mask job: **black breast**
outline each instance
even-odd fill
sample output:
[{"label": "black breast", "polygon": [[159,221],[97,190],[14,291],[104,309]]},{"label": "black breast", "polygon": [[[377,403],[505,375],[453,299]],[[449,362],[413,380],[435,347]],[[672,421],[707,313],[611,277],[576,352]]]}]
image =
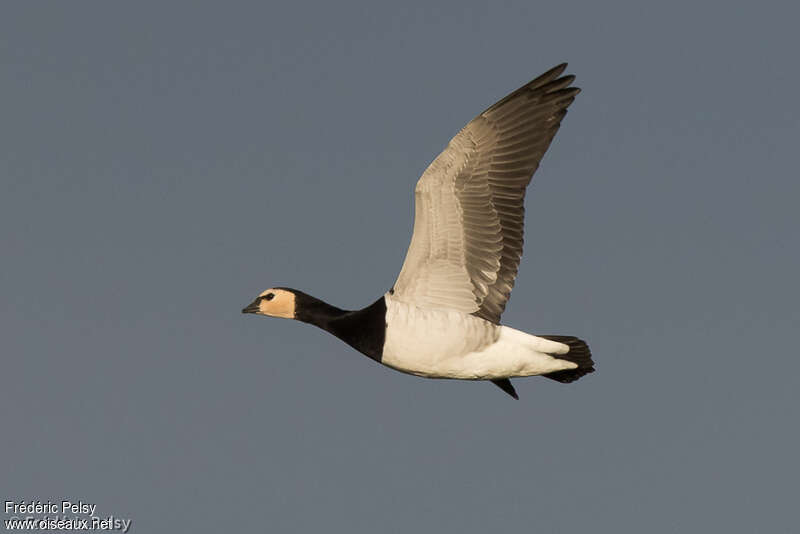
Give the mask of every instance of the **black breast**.
[{"label": "black breast", "polygon": [[386,305],[383,295],[378,300],[368,307],[355,311],[348,311],[320,326],[341,339],[360,352],[379,362],[382,358],[386,332]]}]

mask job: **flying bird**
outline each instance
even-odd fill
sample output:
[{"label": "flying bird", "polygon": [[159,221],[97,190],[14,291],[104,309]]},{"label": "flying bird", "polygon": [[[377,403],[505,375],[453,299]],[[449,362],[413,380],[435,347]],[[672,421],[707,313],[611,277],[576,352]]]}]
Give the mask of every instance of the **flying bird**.
[{"label": "flying bird", "polygon": [[365,355],[393,369],[420,377],[491,381],[515,399],[519,398],[509,378],[538,375],[568,384],[595,370],[588,344],[574,336],[533,335],[499,324],[513,287],[523,249],[524,205],[525,190],[580,88],[570,87],[575,76],[563,74],[567,64],[558,65],[500,100],[469,122],[449,143],[418,180],[415,190],[415,217],[413,234],[402,269],[393,287],[372,304],[360,310],[343,310],[293,288],[276,287],[265,290],[241,312],[299,320],[326,330]]}]

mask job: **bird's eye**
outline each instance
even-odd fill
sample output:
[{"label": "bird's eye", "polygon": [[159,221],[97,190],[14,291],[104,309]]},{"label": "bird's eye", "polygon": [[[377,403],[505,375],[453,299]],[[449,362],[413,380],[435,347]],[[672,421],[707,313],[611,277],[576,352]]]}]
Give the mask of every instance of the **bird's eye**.
[{"label": "bird's eye", "polygon": [[268,301],[269,301],[273,299],[275,295],[273,293],[269,293],[262,298]]}]

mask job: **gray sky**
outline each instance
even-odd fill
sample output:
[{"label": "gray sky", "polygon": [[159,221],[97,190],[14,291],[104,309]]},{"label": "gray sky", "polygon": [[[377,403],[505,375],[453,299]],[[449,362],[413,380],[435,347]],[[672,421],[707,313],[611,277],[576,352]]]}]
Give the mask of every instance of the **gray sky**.
[{"label": "gray sky", "polygon": [[[215,3],[195,2],[8,2],[0,17],[0,251],[0,337],[2,345],[0,494],[6,499],[78,499],[97,504],[99,514],[133,519],[133,532],[494,532],[775,532],[796,532],[798,425],[798,197],[798,8],[785,3],[605,2],[414,3]],[[568,386],[537,378],[516,380],[519,403],[489,384],[417,379],[379,366],[320,330],[299,323],[241,315],[240,308],[271,285],[294,286],[342,307],[362,307],[390,288],[401,266],[413,225],[413,185],[426,166],[471,117],[507,93],[563,60],[582,89],[528,191],[525,256],[503,323],[535,333],[579,335],[593,348],[598,372]]]}]

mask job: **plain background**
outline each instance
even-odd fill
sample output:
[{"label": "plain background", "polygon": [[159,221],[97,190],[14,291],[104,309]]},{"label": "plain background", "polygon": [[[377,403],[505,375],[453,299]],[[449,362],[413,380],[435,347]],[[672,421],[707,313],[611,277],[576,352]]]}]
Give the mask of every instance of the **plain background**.
[{"label": "plain background", "polygon": [[[133,519],[133,532],[797,532],[798,359],[798,143],[800,139],[797,4],[736,2],[285,3],[187,2],[18,2],[4,4],[0,18],[0,321],[2,360],[0,493],[4,499],[80,499],[98,505],[98,514]],[[299,323],[241,315],[240,309],[267,286],[291,285],[345,308],[366,306],[393,285],[413,228],[413,185],[428,164],[471,117],[507,93],[563,60],[582,90],[535,177],[527,198],[526,251],[504,323],[532,332],[580,335],[590,342],[599,371],[569,386],[534,377],[515,381],[522,400],[514,401],[490,384],[421,380],[378,366],[324,332]]]}]

